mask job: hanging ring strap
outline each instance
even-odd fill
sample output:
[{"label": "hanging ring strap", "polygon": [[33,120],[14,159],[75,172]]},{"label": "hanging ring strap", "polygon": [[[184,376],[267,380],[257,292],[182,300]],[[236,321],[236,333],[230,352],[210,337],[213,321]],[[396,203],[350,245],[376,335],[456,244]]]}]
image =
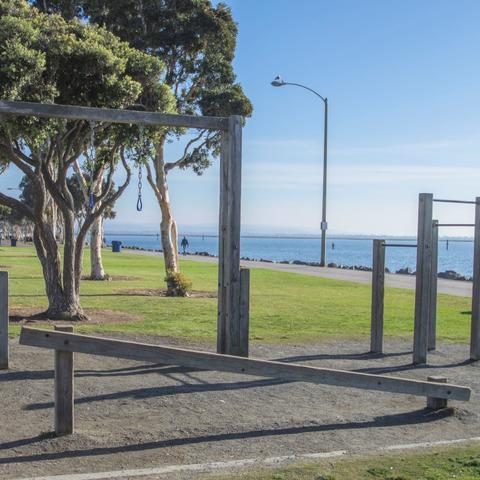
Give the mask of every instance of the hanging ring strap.
[{"label": "hanging ring strap", "polygon": [[137,211],[141,212],[143,208],[142,195],[142,170],[141,165],[139,165],[138,184],[138,197],[136,207]]},{"label": "hanging ring strap", "polygon": [[90,166],[91,170],[90,175],[90,182],[91,182],[89,195],[88,202],[88,206],[90,210],[93,210],[95,206],[95,200],[94,195],[92,189],[93,189],[94,173],[94,164],[93,166],[95,155],[95,124],[94,120],[89,122],[90,132],[90,161],[91,165]]},{"label": "hanging ring strap", "polygon": [[95,205],[95,201],[93,192],[90,192],[89,195],[89,205],[88,205],[90,210],[93,210]]}]

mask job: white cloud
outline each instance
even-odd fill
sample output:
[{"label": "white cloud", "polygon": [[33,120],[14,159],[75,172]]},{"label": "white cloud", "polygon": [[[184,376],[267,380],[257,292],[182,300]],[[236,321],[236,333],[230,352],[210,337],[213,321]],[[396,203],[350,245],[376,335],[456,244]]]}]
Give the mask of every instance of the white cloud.
[{"label": "white cloud", "polygon": [[[355,165],[348,165],[332,165],[329,171],[329,185],[334,186],[387,184],[391,182],[412,182],[421,183],[428,180],[429,185],[433,181],[444,182],[480,182],[480,168],[465,166],[456,166],[406,165],[402,164],[386,165],[369,164]],[[322,169],[318,166],[313,166],[309,163],[284,164],[269,162],[248,165],[244,170],[245,174],[244,178],[245,186],[282,189],[292,189],[311,186],[317,188],[322,179]]]}]

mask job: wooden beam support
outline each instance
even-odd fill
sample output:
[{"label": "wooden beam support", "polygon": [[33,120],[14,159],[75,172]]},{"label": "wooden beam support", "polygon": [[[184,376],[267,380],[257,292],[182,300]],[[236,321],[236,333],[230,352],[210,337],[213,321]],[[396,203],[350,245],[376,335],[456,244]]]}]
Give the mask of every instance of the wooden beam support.
[{"label": "wooden beam support", "polygon": [[380,239],[375,239],[373,242],[372,289],[371,318],[371,334],[370,351],[373,353],[383,353],[383,338],[384,316],[384,293],[385,271],[385,241]]},{"label": "wooden beam support", "polygon": [[[427,399],[427,408],[431,410],[437,410],[442,409],[447,407],[448,403],[447,399],[428,396]],[[427,379],[429,382],[442,383],[446,384],[447,380],[444,376],[428,376]]]},{"label": "wooden beam support", "polygon": [[242,267],[240,270],[240,350],[238,354],[240,356],[248,357],[249,353],[249,323],[250,301],[250,270]]},{"label": "wooden beam support", "polygon": [[9,318],[8,295],[8,272],[2,270],[0,273],[0,369],[9,369]]},{"label": "wooden beam support", "polygon": [[475,215],[474,248],[473,276],[472,295],[471,331],[470,354],[471,360],[480,360],[480,197],[476,197]]},{"label": "wooden beam support", "polygon": [[321,384],[405,394],[468,401],[472,391],[467,387],[362,373],[308,366],[256,359],[170,347],[96,337],[77,334],[22,327],[20,344],[44,348],[96,355],[130,359],[162,364],[236,373],[254,376],[280,378],[292,381],[300,381]]},{"label": "wooden beam support", "polygon": [[[55,351],[55,432],[57,436],[72,434],[74,430],[74,355],[72,351],[65,350],[61,344]],[[73,333],[73,327],[68,325],[63,326],[55,326],[55,331]]]},{"label": "wooden beam support", "polygon": [[417,236],[416,284],[415,293],[415,318],[414,327],[413,360],[413,364],[423,364],[427,361],[430,296],[431,270],[432,230],[433,195],[429,193],[420,193],[419,198],[418,225]]},{"label": "wooden beam support", "polygon": [[432,237],[431,260],[431,269],[430,274],[431,278],[430,282],[429,305],[429,309],[428,316],[429,314],[428,329],[428,350],[432,351],[436,349],[436,339],[437,307],[437,297],[438,275],[438,220],[433,220],[432,225]]},{"label": "wooden beam support", "polygon": [[224,117],[216,117],[168,114],[155,112],[87,107],[12,101],[0,100],[0,114],[41,117],[50,118],[62,118],[70,120],[82,120],[99,122],[133,124],[160,126],[193,128],[215,130],[226,130],[228,127],[228,118]]},{"label": "wooden beam support", "polygon": [[239,115],[229,117],[228,131],[222,134],[220,178],[220,207],[219,230],[219,266],[217,340],[217,352],[235,355],[242,355],[241,339],[240,298],[240,235],[241,213],[241,175],[242,153],[242,119]]}]

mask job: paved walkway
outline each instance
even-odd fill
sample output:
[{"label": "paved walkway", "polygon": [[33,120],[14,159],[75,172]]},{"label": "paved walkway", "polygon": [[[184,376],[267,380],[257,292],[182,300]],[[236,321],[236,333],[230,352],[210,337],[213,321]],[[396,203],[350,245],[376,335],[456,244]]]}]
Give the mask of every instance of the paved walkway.
[{"label": "paved walkway", "polygon": [[[255,261],[241,261],[242,266],[250,268],[261,268],[332,279],[348,281],[365,284],[371,284],[371,272],[333,268],[286,264]],[[472,283],[467,281],[449,280],[440,278],[438,281],[438,293],[459,296],[470,297],[472,293]],[[410,275],[386,274],[386,286],[397,288],[415,289],[415,276]],[[195,255],[181,255],[182,259],[208,263],[217,263],[218,259],[214,257],[210,257]],[[157,256],[162,253],[137,250],[128,250],[129,253],[133,253]]]}]

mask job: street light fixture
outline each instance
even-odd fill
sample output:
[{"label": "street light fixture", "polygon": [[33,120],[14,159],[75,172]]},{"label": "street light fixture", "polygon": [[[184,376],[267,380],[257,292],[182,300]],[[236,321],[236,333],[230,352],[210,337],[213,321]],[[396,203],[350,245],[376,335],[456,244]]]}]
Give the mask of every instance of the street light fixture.
[{"label": "street light fixture", "polygon": [[314,90],[306,86],[296,83],[286,82],[278,75],[271,83],[272,86],[277,87],[281,87],[287,85],[297,86],[310,91],[322,100],[324,104],[324,144],[323,167],[323,181],[322,204],[321,238],[321,253],[320,266],[325,267],[326,265],[326,233],[328,225],[326,218],[326,202],[327,198],[326,194],[327,180],[327,150],[328,128],[328,101],[327,97],[324,97]]}]

